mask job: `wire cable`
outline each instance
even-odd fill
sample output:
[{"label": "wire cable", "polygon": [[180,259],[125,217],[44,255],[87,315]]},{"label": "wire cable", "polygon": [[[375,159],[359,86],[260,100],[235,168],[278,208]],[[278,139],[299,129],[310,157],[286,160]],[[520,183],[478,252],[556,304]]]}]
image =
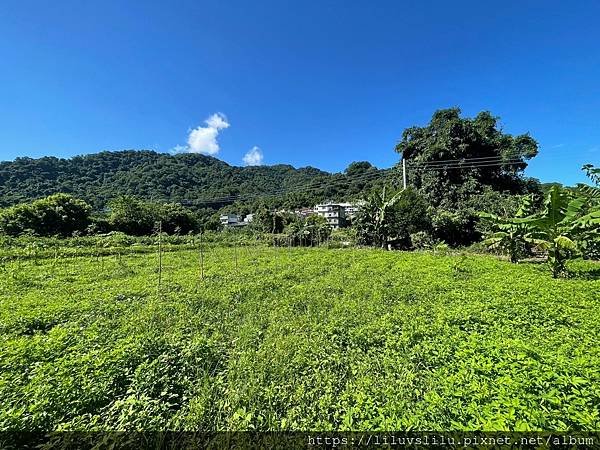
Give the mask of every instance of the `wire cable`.
[{"label": "wire cable", "polygon": [[502,160],[496,160],[476,161],[472,162],[466,161],[461,161],[454,163],[439,164],[435,165],[407,166],[413,169],[443,168],[470,167],[479,165],[490,164],[506,165],[511,164],[526,164],[526,162],[520,159],[506,159]]},{"label": "wire cable", "polygon": [[521,161],[516,161],[514,162],[493,163],[479,164],[470,164],[450,166],[430,167],[425,168],[421,167],[422,168],[416,168],[416,170],[424,171],[431,170],[438,170],[473,169],[485,167],[495,167],[515,165],[521,165],[525,163]]},{"label": "wire cable", "polygon": [[513,159],[516,157],[522,158],[526,157],[520,152],[516,151],[511,151],[513,152],[508,152],[501,155],[482,157],[462,158],[442,160],[428,161],[417,161],[409,162],[408,165],[414,166],[437,165],[448,163],[478,161],[498,160],[499,161]]}]

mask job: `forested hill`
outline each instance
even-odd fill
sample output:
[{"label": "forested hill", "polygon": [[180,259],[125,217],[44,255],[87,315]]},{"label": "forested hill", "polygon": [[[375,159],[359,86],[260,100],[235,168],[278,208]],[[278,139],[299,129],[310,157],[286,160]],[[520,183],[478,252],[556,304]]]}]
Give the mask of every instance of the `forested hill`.
[{"label": "forested hill", "polygon": [[220,207],[223,203],[208,203],[215,199],[233,198],[240,195],[249,199],[261,194],[293,197],[300,203],[328,197],[336,198],[347,197],[359,194],[381,180],[387,172],[373,167],[365,162],[353,163],[344,174],[332,174],[310,167],[297,169],[288,165],[245,167],[232,166],[214,157],[195,154],[179,154],[173,155],[148,151],[128,151],[104,152],[65,159],[53,157],[44,157],[39,159],[21,158],[7,162],[0,162],[0,206],[6,206],[43,197],[60,192],[68,193],[85,200],[98,209],[104,207],[108,201],[121,195],[132,195],[149,200],[190,203],[202,207]]}]

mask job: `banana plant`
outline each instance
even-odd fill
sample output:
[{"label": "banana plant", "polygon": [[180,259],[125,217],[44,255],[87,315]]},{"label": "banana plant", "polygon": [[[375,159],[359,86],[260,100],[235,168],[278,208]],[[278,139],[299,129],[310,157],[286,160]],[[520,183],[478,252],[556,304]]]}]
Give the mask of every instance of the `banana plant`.
[{"label": "banana plant", "polygon": [[387,249],[390,242],[395,236],[394,229],[396,225],[394,222],[394,207],[405,190],[401,190],[388,198],[388,191],[385,186],[381,191],[374,192],[365,202],[360,209],[356,219],[356,223],[362,240],[369,245],[373,244],[385,249]]},{"label": "banana plant", "polygon": [[541,213],[523,217],[525,210],[521,209],[515,218],[502,218],[488,213],[479,213],[484,220],[490,220],[498,230],[483,242],[493,248],[499,248],[509,254],[512,262],[516,262],[518,258],[518,251],[525,244],[533,245],[547,252],[549,265],[555,278],[567,274],[566,265],[568,260],[580,254],[582,249],[590,243],[597,243],[600,239],[600,208],[591,204],[588,198],[581,195],[574,195],[555,186],[550,191],[544,203],[544,207]]},{"label": "banana plant", "polygon": [[389,198],[386,197],[386,187],[384,186],[383,190],[374,194],[371,199],[371,202],[375,209],[374,232],[377,239],[383,248],[387,248],[387,245],[390,239],[390,226],[388,218],[390,211],[398,200],[403,192],[402,190],[393,195]]},{"label": "banana plant", "polygon": [[579,253],[578,237],[583,229],[587,228],[586,224],[580,220],[584,217],[586,201],[583,197],[573,197],[567,192],[555,185],[550,191],[546,199],[542,213],[524,218],[515,218],[514,222],[526,226],[528,230],[525,240],[548,252],[548,261],[554,278],[567,274],[566,265],[567,261]]},{"label": "banana plant", "polygon": [[595,185],[596,186],[591,186],[584,184],[578,184],[578,188],[581,193],[588,198],[596,201],[600,200],[600,168],[592,166],[591,164],[587,164],[582,167],[586,174]]},{"label": "banana plant", "polygon": [[494,214],[480,213],[479,217],[492,223],[497,230],[486,238],[483,242],[489,248],[493,250],[497,250],[508,255],[512,263],[517,263],[520,257],[524,252],[526,244],[525,236],[527,232],[527,227],[523,224],[515,224],[510,219],[502,218]]},{"label": "banana plant", "polygon": [[525,217],[531,213],[533,199],[530,195],[521,197],[521,202],[515,218],[504,218],[497,215],[483,212],[479,212],[479,217],[492,224],[496,231],[487,237],[483,242],[489,248],[493,250],[497,250],[509,256],[511,263],[518,263],[520,257],[525,253],[527,243],[526,236],[529,230],[526,224],[516,222],[515,219],[519,219]]},{"label": "banana plant", "polygon": [[600,221],[600,168],[588,164],[582,167],[595,186],[580,184],[577,187],[577,192],[587,200],[587,213],[578,219],[576,225],[580,232],[580,244],[584,257],[596,259],[600,259],[600,227],[597,222]]}]

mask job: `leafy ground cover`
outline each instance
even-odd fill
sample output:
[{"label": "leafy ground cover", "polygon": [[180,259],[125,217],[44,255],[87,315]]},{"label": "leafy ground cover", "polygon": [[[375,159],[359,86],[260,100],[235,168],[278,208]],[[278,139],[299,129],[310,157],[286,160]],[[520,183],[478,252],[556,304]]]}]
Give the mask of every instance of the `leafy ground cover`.
[{"label": "leafy ground cover", "polygon": [[391,252],[362,249],[271,248],[255,247],[210,247],[204,255],[204,279],[200,278],[200,256],[197,250],[185,249],[164,253],[160,289],[156,253],[51,258],[5,259],[0,267],[0,430],[132,429],[222,429],[364,430],[385,429],[588,430],[600,428],[600,284],[597,264],[580,262],[573,268],[578,278],[553,280],[543,264],[512,264],[486,256]]}]

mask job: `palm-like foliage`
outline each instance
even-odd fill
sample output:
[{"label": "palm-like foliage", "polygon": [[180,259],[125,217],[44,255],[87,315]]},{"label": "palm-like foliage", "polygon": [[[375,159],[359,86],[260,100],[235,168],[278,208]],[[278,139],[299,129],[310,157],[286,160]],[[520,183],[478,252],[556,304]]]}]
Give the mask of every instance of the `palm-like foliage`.
[{"label": "palm-like foliage", "polygon": [[[517,263],[519,259],[526,251],[527,242],[526,237],[528,230],[527,225],[517,222],[511,218],[503,218],[498,215],[482,212],[478,216],[492,224],[496,231],[487,237],[484,242],[490,249],[497,250],[508,255],[512,263]],[[532,197],[528,195],[521,198],[521,204],[517,212],[516,218],[522,218],[530,214],[533,201]]]},{"label": "palm-like foliage", "polygon": [[585,257],[592,258],[600,258],[600,240],[598,236],[600,232],[600,227],[595,226],[600,218],[600,169],[589,164],[582,167],[595,186],[579,184],[578,189],[579,194],[586,199],[587,205],[587,213],[578,219],[577,227],[580,231],[580,245]]},{"label": "palm-like foliage", "polygon": [[581,197],[571,198],[570,194],[555,185],[549,193],[544,205],[544,209],[541,214],[521,219],[515,219],[516,223],[524,224],[528,230],[525,239],[529,242],[548,252],[548,261],[554,277],[558,277],[566,272],[566,262],[579,252],[577,240],[581,224],[580,219],[584,210],[585,200]]},{"label": "palm-like foliage", "polygon": [[592,166],[591,164],[585,164],[582,169],[586,172],[588,177],[596,186],[591,186],[583,184],[579,184],[578,188],[583,195],[591,199],[600,200],[600,168]]},{"label": "palm-like foliage", "polygon": [[495,224],[497,231],[485,240],[492,247],[502,248],[510,254],[511,261],[515,261],[515,253],[522,243],[528,243],[546,251],[548,255],[548,262],[555,278],[566,273],[566,262],[574,256],[580,254],[581,250],[590,243],[597,243],[600,239],[600,208],[585,196],[573,194],[554,186],[548,194],[541,213],[524,217],[502,218],[489,214],[481,213],[482,217],[491,221]]},{"label": "palm-like foliage", "polygon": [[392,210],[394,206],[400,198],[403,191],[401,190],[388,197],[386,186],[381,191],[377,191],[372,194],[361,208],[357,220],[362,234],[368,236],[368,240],[374,244],[383,248],[387,248],[390,241],[394,236],[394,227]]},{"label": "palm-like foliage", "polygon": [[327,240],[331,233],[331,228],[324,217],[314,215],[307,217],[304,221],[300,220],[297,220],[289,224],[286,229],[290,244],[297,246],[312,246],[319,245]]}]

